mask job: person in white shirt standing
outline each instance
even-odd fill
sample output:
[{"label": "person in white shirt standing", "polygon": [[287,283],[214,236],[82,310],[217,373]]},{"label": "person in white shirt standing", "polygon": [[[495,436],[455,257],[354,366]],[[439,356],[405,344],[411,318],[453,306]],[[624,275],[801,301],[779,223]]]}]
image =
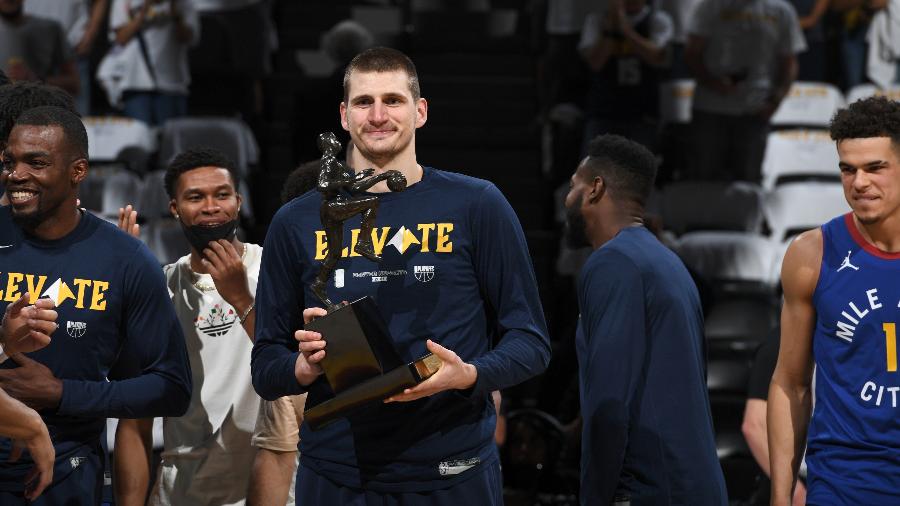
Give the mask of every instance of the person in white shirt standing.
[{"label": "person in white shirt standing", "polygon": [[[171,198],[171,213],[180,222],[192,252],[164,268],[171,298],[184,331],[194,382],[191,404],[185,416],[164,419],[164,447],[157,477],[150,494],[150,505],[208,504],[245,505],[257,448],[251,443],[260,410],[260,399],[251,386],[249,362],[254,332],[254,297],[262,253],[261,246],[240,241],[236,234],[242,198],[236,191],[234,163],[222,154],[211,149],[196,149],[179,154],[171,163],[165,177],[166,189]],[[116,503],[122,505],[143,504],[150,478],[148,458],[152,436],[152,420],[119,420],[115,449]],[[264,448],[297,449],[297,428],[290,397],[277,400],[287,406],[291,417],[270,422],[271,434],[261,436]],[[121,214],[120,227],[134,234],[136,213],[128,209]],[[286,482],[279,487],[287,496],[292,466]],[[290,465],[296,462],[295,450],[288,455]],[[284,407],[269,407],[267,411],[279,413]]]},{"label": "person in white shirt standing", "polygon": [[153,126],[162,125],[168,119],[186,115],[190,80],[190,73],[188,65],[188,48],[199,40],[200,31],[198,18],[191,0],[114,0],[111,8],[109,24],[113,41],[131,54],[135,63],[143,63],[124,75],[126,82],[121,83],[123,92],[122,98],[125,114]]}]

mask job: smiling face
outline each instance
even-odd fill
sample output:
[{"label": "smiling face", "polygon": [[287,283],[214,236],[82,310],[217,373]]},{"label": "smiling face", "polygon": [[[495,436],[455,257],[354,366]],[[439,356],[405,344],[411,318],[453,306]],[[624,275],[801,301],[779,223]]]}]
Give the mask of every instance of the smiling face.
[{"label": "smiling face", "polygon": [[9,198],[13,217],[27,228],[32,229],[47,221],[74,210],[78,184],[87,174],[87,161],[73,153],[66,139],[62,128],[54,125],[48,126],[18,125],[11,131],[8,144],[3,155],[4,168],[9,171],[6,190]]},{"label": "smiling face", "polygon": [[864,224],[876,224],[888,218],[900,219],[900,159],[890,137],[872,137],[870,138],[853,138],[840,141],[837,146],[840,159],[841,178],[845,197],[858,220]]},{"label": "smiling face", "polygon": [[404,70],[383,72],[368,72],[356,71],[349,76],[347,101],[341,103],[340,110],[343,128],[349,132],[354,146],[364,158],[383,168],[393,160],[405,155],[414,155],[414,144],[415,130],[423,125],[427,118],[427,102],[421,98],[415,100],[409,86],[409,77]]},{"label": "smiling face", "polygon": [[179,176],[175,186],[175,196],[170,203],[170,211],[187,226],[197,225],[210,227],[220,225],[238,219],[241,202],[241,197],[236,191],[231,174],[226,168],[207,166],[188,170]]}]

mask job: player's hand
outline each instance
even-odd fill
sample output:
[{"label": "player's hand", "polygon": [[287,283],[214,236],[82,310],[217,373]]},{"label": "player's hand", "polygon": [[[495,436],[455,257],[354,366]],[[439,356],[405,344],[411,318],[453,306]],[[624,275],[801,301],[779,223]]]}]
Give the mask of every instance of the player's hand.
[{"label": "player's hand", "polygon": [[241,255],[230,241],[221,239],[209,243],[207,248],[203,249],[203,257],[200,261],[212,277],[216,289],[223,298],[227,302],[241,314],[253,303],[254,299],[253,295],[250,291],[245,267]]},{"label": "player's hand", "polygon": [[439,370],[431,377],[414,387],[406,389],[401,393],[388,398],[383,402],[407,402],[436,394],[443,391],[457,389],[462,390],[473,386],[477,378],[477,370],[474,365],[466,363],[454,352],[428,339],[426,345],[428,350],[439,358],[442,364]]},{"label": "player's hand", "polygon": [[13,462],[18,459],[22,452],[23,447],[27,449],[33,461],[34,465],[25,476],[25,489],[24,494],[26,499],[33,501],[39,496],[52,481],[55,457],[55,450],[45,425],[42,424],[42,432],[29,440],[17,441],[13,442],[13,450],[10,455],[10,461]]},{"label": "player's hand", "polygon": [[55,377],[51,371],[44,365],[20,353],[10,355],[10,359],[21,367],[6,369],[0,369],[0,387],[9,395],[35,410],[54,409],[59,405],[62,393],[62,381]]},{"label": "player's hand", "polygon": [[[326,343],[320,333],[306,330],[297,330],[294,337],[299,343],[300,354],[295,365],[295,375],[300,385],[307,386],[317,379],[324,372],[319,364],[325,356]],[[327,315],[327,310],[320,308],[308,308],[303,311],[304,324],[309,324],[313,319]]]},{"label": "player's hand", "polygon": [[31,297],[30,293],[24,293],[14,302],[7,306],[2,321],[2,333],[4,352],[9,356],[18,353],[26,353],[38,350],[50,344],[51,335],[58,327],[56,320],[58,316],[54,309],[55,305],[52,300],[45,298],[39,299],[32,305],[27,305]]},{"label": "player's hand", "polygon": [[130,204],[123,208],[119,208],[118,228],[123,231],[136,238],[140,238],[140,226],[137,222],[138,214],[131,204]]}]

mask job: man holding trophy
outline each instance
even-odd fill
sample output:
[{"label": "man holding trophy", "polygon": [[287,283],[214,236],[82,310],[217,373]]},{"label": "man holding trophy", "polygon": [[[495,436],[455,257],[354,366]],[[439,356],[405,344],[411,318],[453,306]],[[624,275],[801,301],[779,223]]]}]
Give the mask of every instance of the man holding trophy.
[{"label": "man holding trophy", "polygon": [[[252,357],[252,381],[259,395],[268,399],[308,392],[308,413],[343,397],[328,367],[352,367],[334,362],[343,336],[298,329],[320,317],[323,322],[350,308],[341,301],[371,300],[380,323],[360,322],[359,327],[380,326],[399,359],[418,371],[414,381],[390,392],[381,389],[376,401],[359,404],[322,425],[304,424],[301,430],[301,462],[298,471],[296,497],[305,504],[465,504],[502,504],[501,474],[493,434],[496,414],[489,394],[542,373],[550,359],[550,346],[529,253],[519,221],[503,195],[489,182],[420,165],[415,155],[415,132],[427,120],[427,103],[420,95],[416,68],[406,56],[392,49],[375,48],[359,54],[346,69],[340,114],[343,126],[350,134],[354,148],[348,162],[360,179],[374,178],[354,187],[366,192],[333,204],[321,176],[319,192],[310,192],[284,206],[273,219],[265,244],[256,299],[256,337]],[[322,224],[319,218],[352,208],[349,201],[378,211],[342,217],[345,221]],[[348,389],[356,393],[371,387],[368,381]],[[373,380],[377,382],[408,366],[401,366]],[[323,260],[332,271],[320,277]],[[377,196],[378,204],[367,203],[367,196]],[[425,362],[438,367],[418,369]]]}]

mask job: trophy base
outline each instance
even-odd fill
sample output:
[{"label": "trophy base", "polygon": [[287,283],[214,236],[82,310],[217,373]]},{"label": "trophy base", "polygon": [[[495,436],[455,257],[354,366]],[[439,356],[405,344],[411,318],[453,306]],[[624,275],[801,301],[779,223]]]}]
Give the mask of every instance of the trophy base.
[{"label": "trophy base", "polygon": [[439,358],[431,353],[422,358],[367,380],[341,392],[334,397],[318,404],[304,411],[304,424],[308,424],[312,430],[317,430],[338,418],[343,417],[372,402],[381,401],[408,388],[413,387],[435,374],[441,368],[441,362]]},{"label": "trophy base", "polygon": [[320,364],[334,393],[338,394],[366,380],[380,375],[384,372],[405,365],[395,349],[387,327],[372,298],[367,296],[348,304],[343,304],[324,316],[317,318],[305,326],[305,329],[320,333],[326,342],[326,355]]}]

